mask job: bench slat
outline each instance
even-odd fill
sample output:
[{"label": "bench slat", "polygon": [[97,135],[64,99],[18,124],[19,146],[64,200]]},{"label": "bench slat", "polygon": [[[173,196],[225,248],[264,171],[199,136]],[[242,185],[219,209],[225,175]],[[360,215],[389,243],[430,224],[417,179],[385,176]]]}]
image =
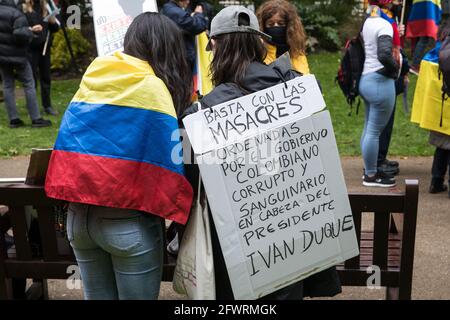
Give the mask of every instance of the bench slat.
[{"label": "bench slat", "polygon": [[404,194],[349,194],[349,198],[351,203],[352,211],[357,212],[385,212],[388,207],[390,212],[396,212],[400,213],[404,212]]},{"label": "bench slat", "polygon": [[[374,232],[372,231],[362,231],[361,238],[363,240],[373,240],[373,236]],[[397,234],[389,233],[389,240],[392,241],[397,241],[401,242],[402,241],[402,237],[401,234]]]},{"label": "bench slat", "polygon": [[9,207],[10,216],[11,222],[13,229],[17,258],[24,261],[32,259],[32,254],[30,245],[28,239],[28,228],[26,219],[25,208],[22,206],[14,207]]},{"label": "bench slat", "polygon": [[[400,257],[401,255],[401,251],[399,248],[395,248],[391,249],[392,248],[388,249],[388,257],[395,256]],[[361,248],[360,250],[360,254],[363,255],[369,255],[373,257],[373,248]]]},{"label": "bench slat", "polygon": [[417,215],[419,191],[418,180],[406,180],[406,195],[404,199],[404,204],[405,208],[404,213],[402,245],[401,265],[398,296],[399,299],[411,299],[414,256],[416,232]]},{"label": "bench slat", "polygon": [[67,279],[70,274],[66,272],[69,266],[76,265],[76,261],[64,260],[50,262],[39,260],[22,261],[13,259],[9,259],[5,262],[5,266],[7,277],[12,278],[23,278],[46,279],[51,275],[51,279]]},{"label": "bench slat", "polygon": [[[341,280],[342,285],[347,286],[367,286],[367,281],[370,274],[367,273],[365,268],[361,270],[359,269],[347,269],[343,270],[338,267],[337,270]],[[399,275],[398,270],[394,270],[390,271],[382,270],[381,273],[381,286],[385,287],[390,286],[397,284],[399,279]]]},{"label": "bench slat", "polygon": [[[374,246],[374,242],[372,241],[361,241],[360,249],[361,248],[373,248]],[[390,249],[400,249],[401,247],[401,243],[399,242],[389,242],[388,244]]]},{"label": "bench slat", "polygon": [[[359,248],[360,247],[361,239],[361,227],[362,221],[361,216],[361,212],[359,211],[354,210],[353,205],[351,202],[355,229],[356,234],[358,243]],[[357,256],[353,258],[346,261],[345,262],[345,267],[348,268],[355,269],[359,268],[359,256]]]},{"label": "bench slat", "polygon": [[4,264],[4,262],[7,257],[7,253],[5,239],[5,234],[4,232],[7,228],[6,224],[6,220],[7,219],[2,216],[0,216],[0,229],[2,230],[0,233],[0,299],[7,299],[9,295],[8,288],[8,284],[6,278],[6,272]]},{"label": "bench slat", "polygon": [[390,216],[389,213],[383,212],[375,212],[374,227],[373,259],[374,265],[377,265],[381,270],[386,269],[387,265],[387,255],[389,239]]},{"label": "bench slat", "polygon": [[40,232],[40,236],[42,247],[43,252],[44,260],[49,261],[58,261],[58,249],[55,228],[55,222],[53,218],[51,212],[53,207],[44,207],[40,206],[35,208],[38,213],[38,220]]}]

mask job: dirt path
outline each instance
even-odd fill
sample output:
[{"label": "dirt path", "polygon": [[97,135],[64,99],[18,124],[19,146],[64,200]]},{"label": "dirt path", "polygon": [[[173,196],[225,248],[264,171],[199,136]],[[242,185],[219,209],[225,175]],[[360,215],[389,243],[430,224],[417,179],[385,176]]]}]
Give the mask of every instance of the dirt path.
[{"label": "dirt path", "polygon": [[[404,179],[420,179],[420,194],[414,270],[413,299],[450,299],[450,200],[446,194],[431,195],[427,192],[430,181],[430,175],[432,158],[397,158],[401,165],[401,172],[398,180],[400,185],[388,192],[397,192],[404,189]],[[381,192],[386,190],[368,188],[361,186],[362,162],[361,158],[350,158],[346,157],[341,160],[349,192]],[[21,177],[25,175],[28,162],[28,157],[21,157],[10,160],[0,160],[0,178],[9,177]],[[370,290],[363,288],[344,287],[344,292],[336,299],[384,299],[384,290]],[[63,281],[50,281],[50,294],[53,299],[78,299],[82,298],[81,290],[67,290]],[[161,292],[161,299],[179,299],[183,298],[172,292],[170,283],[164,283]]]}]

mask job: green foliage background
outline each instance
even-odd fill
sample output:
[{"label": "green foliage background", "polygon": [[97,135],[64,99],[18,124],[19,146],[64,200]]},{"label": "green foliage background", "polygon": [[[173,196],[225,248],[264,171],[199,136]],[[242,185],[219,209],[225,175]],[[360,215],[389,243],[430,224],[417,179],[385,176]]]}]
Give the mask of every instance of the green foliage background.
[{"label": "green foliage background", "polygon": [[[72,62],[62,29],[55,34],[53,42],[52,51],[52,70],[64,70],[70,68]],[[79,58],[88,53],[91,46],[90,42],[84,38],[80,31],[75,29],[66,29],[71,43],[72,49],[74,53],[75,59]]]}]

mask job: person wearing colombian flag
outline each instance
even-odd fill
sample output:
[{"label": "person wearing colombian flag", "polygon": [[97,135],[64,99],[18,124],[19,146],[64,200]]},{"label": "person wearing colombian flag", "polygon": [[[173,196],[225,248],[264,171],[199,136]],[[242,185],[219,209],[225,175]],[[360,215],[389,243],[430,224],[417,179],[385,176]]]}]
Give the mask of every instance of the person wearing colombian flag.
[{"label": "person wearing colombian flag", "polygon": [[85,299],[105,300],[126,299],[157,299],[159,293],[163,263],[163,250],[162,219],[171,220],[184,225],[187,221],[192,202],[192,188],[184,175],[184,167],[180,155],[171,155],[180,141],[177,116],[190,104],[191,84],[189,67],[184,50],[172,50],[183,43],[183,37],[175,23],[165,16],[155,13],[144,13],[135,18],[127,31],[124,41],[124,52],[119,52],[109,57],[98,57],[89,67],[83,77],[79,89],[65,113],[50,161],[45,187],[47,196],[69,202],[67,225],[68,238],[73,249],[81,272]]},{"label": "person wearing colombian flag", "polygon": [[273,62],[284,53],[289,52],[291,59],[291,63],[294,70],[302,74],[309,74],[310,72],[306,54],[306,34],[300,18],[294,5],[285,0],[270,0],[263,3],[257,11],[257,15],[261,30],[271,36],[271,40],[265,40],[267,55],[264,62],[268,65]]}]

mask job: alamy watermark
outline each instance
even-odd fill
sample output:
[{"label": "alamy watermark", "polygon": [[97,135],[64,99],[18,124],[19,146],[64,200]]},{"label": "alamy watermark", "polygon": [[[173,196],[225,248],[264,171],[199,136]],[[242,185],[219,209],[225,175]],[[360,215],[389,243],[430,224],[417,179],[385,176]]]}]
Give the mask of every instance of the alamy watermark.
[{"label": "alamy watermark", "polygon": [[81,290],[81,280],[82,282],[80,269],[78,265],[72,265],[67,268],[66,273],[70,275],[69,276],[66,281],[66,285],[67,289],[72,290]]},{"label": "alamy watermark", "polygon": [[368,267],[367,266],[366,273],[370,275],[367,280],[366,285],[368,289],[373,290],[377,290],[381,289],[381,271],[380,267],[375,265],[372,265]]},{"label": "alamy watermark", "polygon": [[66,26],[70,29],[76,29],[81,30],[81,8],[76,5],[72,5],[67,8],[68,19],[67,17]]}]

